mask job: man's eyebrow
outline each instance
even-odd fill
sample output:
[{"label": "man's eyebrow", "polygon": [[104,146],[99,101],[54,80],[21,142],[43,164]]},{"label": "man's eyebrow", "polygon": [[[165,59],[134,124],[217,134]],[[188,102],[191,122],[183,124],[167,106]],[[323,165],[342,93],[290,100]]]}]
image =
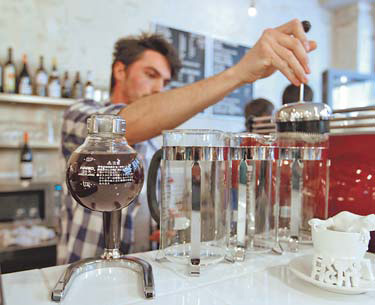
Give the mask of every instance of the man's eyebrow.
[{"label": "man's eyebrow", "polygon": [[159,76],[161,76],[161,73],[155,68],[151,66],[146,66],[145,69],[147,70],[151,70]]},{"label": "man's eyebrow", "polygon": [[[156,68],[155,68],[151,66],[146,66],[145,69],[151,70],[156,73],[160,78],[161,74]],[[171,82],[171,78],[167,78],[164,80],[164,84],[165,86],[167,85]]]}]

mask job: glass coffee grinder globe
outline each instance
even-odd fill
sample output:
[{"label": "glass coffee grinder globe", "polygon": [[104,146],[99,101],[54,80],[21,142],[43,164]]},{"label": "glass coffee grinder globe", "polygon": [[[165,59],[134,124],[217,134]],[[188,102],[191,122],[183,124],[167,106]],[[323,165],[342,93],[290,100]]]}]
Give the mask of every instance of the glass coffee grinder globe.
[{"label": "glass coffee grinder globe", "polygon": [[123,256],[120,251],[121,227],[121,210],[129,205],[138,195],[142,189],[144,178],[142,163],[138,160],[136,151],[128,145],[125,136],[125,120],[118,116],[110,115],[92,115],[87,122],[88,134],[83,144],[74,151],[68,162],[66,176],[66,180],[69,191],[75,200],[84,207],[94,211],[103,212],[104,252],[100,258],[85,259],[72,264],[61,277],[53,292],[52,297],[53,301],[60,301],[68,288],[70,279],[83,272],[103,267],[122,266],[126,267],[134,263],[143,273],[144,292],[147,299],[154,296],[152,269],[148,263],[140,259],[133,257]]}]

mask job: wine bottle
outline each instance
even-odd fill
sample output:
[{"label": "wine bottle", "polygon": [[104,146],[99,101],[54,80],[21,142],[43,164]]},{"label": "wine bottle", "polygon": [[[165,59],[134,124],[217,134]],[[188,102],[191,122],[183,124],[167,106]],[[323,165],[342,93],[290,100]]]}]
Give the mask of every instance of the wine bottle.
[{"label": "wine bottle", "polygon": [[30,95],[32,94],[32,90],[31,79],[28,71],[27,64],[27,58],[26,54],[23,54],[23,60],[22,58],[23,63],[23,67],[20,74],[19,79],[18,88],[18,92],[19,94]]},{"label": "wine bottle", "polygon": [[69,78],[68,73],[69,72],[65,71],[64,76],[62,83],[62,90],[61,88],[62,93],[62,97],[65,98],[70,98],[71,96],[71,86],[69,82]]},{"label": "wine bottle", "polygon": [[73,98],[77,99],[81,99],[83,96],[83,89],[82,84],[80,80],[80,73],[78,72],[76,72],[75,80],[73,86]]},{"label": "wine bottle", "polygon": [[92,75],[91,71],[88,71],[87,76],[87,81],[84,87],[84,97],[85,99],[89,99],[93,100],[94,98],[94,87],[92,81]]},{"label": "wine bottle", "polygon": [[24,180],[28,179],[32,179],[33,175],[32,154],[32,152],[28,142],[29,142],[29,136],[27,132],[24,132],[24,140],[23,147],[21,152],[20,161],[20,179]]},{"label": "wine bottle", "polygon": [[3,80],[4,88],[4,92],[7,93],[15,93],[16,91],[16,69],[12,59],[12,48],[8,48],[8,60],[4,67],[4,82]]},{"label": "wine bottle", "polygon": [[49,79],[48,86],[48,95],[49,97],[60,98],[61,96],[61,88],[57,67],[56,60],[54,57],[52,65],[52,71]]},{"label": "wine bottle", "polygon": [[40,61],[39,66],[36,73],[35,78],[35,89],[34,93],[39,96],[47,96],[48,75],[44,67],[44,60],[43,56],[40,56]]}]

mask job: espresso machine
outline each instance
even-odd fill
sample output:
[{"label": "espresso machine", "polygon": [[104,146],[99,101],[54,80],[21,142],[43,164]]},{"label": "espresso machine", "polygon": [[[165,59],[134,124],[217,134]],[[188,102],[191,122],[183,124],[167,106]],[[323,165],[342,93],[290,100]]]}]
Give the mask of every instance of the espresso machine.
[{"label": "espresso machine", "polygon": [[137,152],[128,145],[125,136],[125,120],[118,116],[110,115],[92,115],[87,121],[88,133],[85,142],[74,151],[68,162],[66,176],[66,183],[71,194],[77,202],[86,208],[103,213],[103,223],[105,250],[101,257],[89,258],[78,261],[70,265],[62,275],[52,292],[52,301],[61,302],[75,278],[85,272],[108,267],[123,267],[135,269],[141,273],[143,280],[144,295],[146,299],[155,297],[154,281],[151,265],[145,261],[135,257],[125,256],[120,252],[121,210],[130,204],[140,193],[144,180],[143,167],[137,156]]}]

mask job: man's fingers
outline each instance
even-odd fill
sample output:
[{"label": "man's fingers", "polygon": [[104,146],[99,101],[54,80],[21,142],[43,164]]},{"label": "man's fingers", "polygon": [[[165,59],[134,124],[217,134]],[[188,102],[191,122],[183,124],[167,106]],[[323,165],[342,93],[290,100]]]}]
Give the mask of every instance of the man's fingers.
[{"label": "man's fingers", "polygon": [[314,41],[309,41],[309,44],[310,48],[309,52],[315,50],[317,47],[317,43]]},{"label": "man's fingers", "polygon": [[[306,52],[304,48],[299,40],[291,36],[284,34],[280,34],[282,35],[277,36],[277,40],[281,46],[282,46],[294,53],[290,54],[296,57],[293,59],[298,60],[299,64],[303,66],[304,72],[303,74],[311,72],[308,63],[308,57]],[[287,61],[288,57],[284,57],[285,51],[281,53],[279,51],[278,54],[281,57]],[[296,65],[295,60],[293,60],[294,65],[293,63],[292,67],[295,67],[300,65]],[[297,73],[298,76],[301,76],[301,73]],[[303,77],[307,77],[304,74]]]},{"label": "man's fingers", "polygon": [[287,63],[288,67],[292,70],[294,75],[298,78],[299,81],[305,83],[308,81],[306,75],[302,66],[295,56],[292,51],[286,48],[285,48],[278,44],[274,45],[274,50],[281,60],[282,60]]},{"label": "man's fingers", "polygon": [[269,51],[272,61],[272,65],[276,68],[288,78],[288,80],[296,86],[299,86],[301,83],[296,76],[293,71],[289,66],[288,62],[284,60],[275,52],[270,47]]},{"label": "man's fingers", "polygon": [[301,21],[298,19],[294,19],[289,22],[276,28],[278,30],[284,33],[285,34],[292,35],[296,38],[300,40],[306,51],[309,52],[310,50],[310,44],[304,31]]}]

